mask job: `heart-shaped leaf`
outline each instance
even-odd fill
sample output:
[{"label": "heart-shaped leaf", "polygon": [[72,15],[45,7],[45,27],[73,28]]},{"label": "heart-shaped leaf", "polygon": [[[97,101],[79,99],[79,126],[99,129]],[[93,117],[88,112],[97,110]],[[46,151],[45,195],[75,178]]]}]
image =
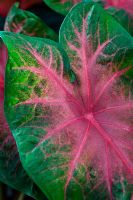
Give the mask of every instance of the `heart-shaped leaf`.
[{"label": "heart-shaped leaf", "polygon": [[11,133],[5,118],[4,113],[4,104],[3,106],[4,100],[4,79],[5,69],[7,58],[7,50],[1,40],[0,47],[0,181],[3,182],[11,187],[15,188],[17,190],[21,191],[26,194],[33,197],[41,200],[44,199],[44,196],[37,186],[36,186],[27,174],[23,168],[20,161],[15,141]]},{"label": "heart-shaped leaf", "polygon": [[74,7],[63,22],[60,32],[60,43],[67,52],[72,70],[76,74],[74,83],[70,84],[69,78],[68,74],[72,76],[72,72],[69,68],[68,58],[60,47],[55,43],[43,39],[39,39],[8,33],[1,33],[1,36],[8,49],[9,57],[6,74],[5,108],[6,116],[18,146],[19,151],[23,166],[49,199],[56,200],[71,199],[76,200],[89,199],[112,199],[116,197],[115,190],[119,187],[123,195],[129,191],[127,185],[131,183],[133,179],[132,135],[133,133],[133,102],[129,87],[124,85],[120,78],[126,74],[131,78],[133,62],[131,55],[133,51],[133,39],[120,25],[97,4],[89,3],[81,3]]},{"label": "heart-shaped leaf", "polygon": [[31,36],[42,37],[51,38],[49,39],[57,40],[57,34],[49,27],[38,17],[34,14],[28,11],[22,10],[18,8],[19,4],[17,2],[11,9],[7,16],[4,28],[5,31],[13,32],[18,33],[20,33]]}]

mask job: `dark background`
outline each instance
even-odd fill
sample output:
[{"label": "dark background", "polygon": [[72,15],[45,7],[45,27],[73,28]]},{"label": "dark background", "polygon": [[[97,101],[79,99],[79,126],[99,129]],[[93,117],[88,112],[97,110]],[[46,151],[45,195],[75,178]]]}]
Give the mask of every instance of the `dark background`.
[{"label": "dark background", "polygon": [[[32,12],[38,16],[48,25],[52,28],[58,33],[59,31],[60,26],[64,18],[65,17],[55,12],[48,7],[43,3],[42,3],[37,5],[37,4],[33,6],[28,9],[27,10]],[[23,195],[19,192],[14,190],[2,183],[0,183],[0,200],[32,200],[34,199],[25,195],[24,197],[20,196]],[[4,26],[5,18],[0,16],[0,31],[2,31]]]}]

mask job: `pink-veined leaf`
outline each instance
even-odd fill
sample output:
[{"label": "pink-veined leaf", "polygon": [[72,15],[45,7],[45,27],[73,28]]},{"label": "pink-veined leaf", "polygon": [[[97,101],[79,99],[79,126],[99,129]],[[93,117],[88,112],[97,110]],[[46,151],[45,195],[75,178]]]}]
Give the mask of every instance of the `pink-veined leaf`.
[{"label": "pink-veined leaf", "polygon": [[[99,12],[93,5],[88,13],[85,4],[80,11],[80,3],[66,18],[60,30],[60,42],[64,47],[67,52],[73,70],[77,76],[77,82],[80,86],[77,90],[77,98],[81,97],[81,101],[86,107],[91,115],[89,113],[89,118],[92,118],[93,127],[97,128],[97,133],[101,134],[103,138],[105,146],[101,146],[102,153],[99,148],[95,150],[94,158],[90,161],[96,165],[102,172],[100,172],[105,179],[111,200],[113,198],[112,191],[112,187],[116,174],[121,177],[123,177],[121,165],[119,162],[119,158],[123,163],[123,167],[129,161],[128,166],[130,170],[129,177],[133,172],[133,158],[131,155],[133,145],[132,141],[123,142],[127,133],[123,134],[123,131],[129,131],[129,138],[133,140],[133,122],[132,118],[133,112],[133,103],[127,96],[124,100],[124,87],[120,86],[117,80],[129,70],[129,74],[133,74],[133,63],[131,59],[131,66],[126,68],[126,70],[122,68],[125,54],[121,52],[121,61],[117,62],[114,58],[119,56],[118,52],[122,47],[118,46],[117,42],[125,35],[120,35],[118,29],[115,29],[116,25],[114,20],[113,23],[110,16],[104,15],[104,23],[101,15],[104,11]],[[125,151],[123,153],[123,158],[118,150],[125,147],[128,146],[129,160],[123,160]],[[93,145],[100,144],[98,137],[94,135],[92,130],[92,134],[94,137],[93,144],[87,145],[93,148]],[[106,61],[109,61],[102,66],[96,63],[102,57],[104,57]],[[113,36],[114,32],[110,30],[113,25],[116,32],[114,38]],[[129,122],[129,126],[123,126],[124,120]],[[126,119],[123,117],[125,110],[128,114]],[[113,159],[116,159],[116,166],[112,165]],[[100,110],[102,106],[105,108],[98,112],[93,111],[96,109]],[[118,119],[121,123],[115,123]],[[112,62],[109,60],[112,55]],[[76,16],[78,10],[78,19]],[[122,117],[119,119],[119,113]],[[125,153],[125,158],[127,159],[127,155]],[[105,26],[106,19],[108,21]],[[116,48],[115,50],[114,44],[116,44]],[[97,114],[101,114],[101,116],[97,116]],[[106,155],[102,159],[102,155]],[[105,166],[101,165],[105,162]],[[120,170],[118,174],[116,170]],[[92,16],[95,16],[94,21]],[[112,133],[114,135],[107,135]],[[125,99],[127,100],[127,105],[125,100]],[[117,149],[115,146],[116,142]],[[96,16],[97,11],[97,18]]]},{"label": "pink-veined leaf", "polygon": [[[1,33],[1,36],[8,49],[9,58],[6,73],[5,110],[7,119],[9,123],[18,146],[21,159],[26,170],[49,199],[56,200],[60,200],[71,199],[76,200],[89,199],[112,199],[116,197],[113,189],[117,184],[121,185],[122,195],[124,196],[127,191],[125,184],[125,180],[128,184],[132,183],[133,178],[133,158],[132,154],[133,146],[133,101],[129,86],[123,84],[123,75],[131,75],[133,63],[131,56],[133,45],[133,39],[119,24],[97,5],[82,3],[75,6],[64,21],[60,31],[60,43],[66,51],[69,58],[70,64],[72,69],[76,75],[75,83],[70,84],[69,77],[66,73],[66,68],[69,73],[68,59],[62,49],[55,43],[48,40],[32,38],[20,35],[16,35],[11,33]],[[126,52],[121,50],[126,48]],[[96,25],[97,18],[99,18]]]},{"label": "pink-veined leaf", "polygon": [[19,157],[15,141],[12,135],[8,125],[5,118],[4,111],[4,82],[5,70],[7,59],[7,49],[6,49],[1,40],[0,47],[0,181],[4,183],[17,190],[21,191],[26,194],[35,198],[42,200],[43,197],[44,199],[44,196],[37,186],[36,186],[27,174],[23,168],[21,163]]}]

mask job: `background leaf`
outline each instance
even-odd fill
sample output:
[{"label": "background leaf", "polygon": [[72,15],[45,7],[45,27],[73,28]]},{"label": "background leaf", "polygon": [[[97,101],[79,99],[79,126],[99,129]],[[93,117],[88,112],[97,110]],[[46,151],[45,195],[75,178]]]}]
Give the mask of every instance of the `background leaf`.
[{"label": "background leaf", "polygon": [[109,13],[110,14],[125,28],[132,36],[133,34],[133,27],[132,29],[133,25],[133,17],[131,17],[128,13],[123,10],[116,9],[112,7],[110,8],[107,9],[107,10]]},{"label": "background leaf", "polygon": [[54,40],[57,40],[58,38],[57,34],[49,27],[38,17],[34,14],[28,11],[22,10],[18,8],[19,6],[19,4],[17,3],[11,8],[10,12],[9,12],[5,22],[4,30],[7,31],[11,32],[20,33],[30,36],[43,37],[50,38]]}]

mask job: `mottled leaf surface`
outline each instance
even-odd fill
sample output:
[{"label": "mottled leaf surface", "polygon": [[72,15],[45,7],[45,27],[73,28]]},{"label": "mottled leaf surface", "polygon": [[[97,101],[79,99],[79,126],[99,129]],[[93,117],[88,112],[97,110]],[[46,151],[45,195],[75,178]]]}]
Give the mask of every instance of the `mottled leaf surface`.
[{"label": "mottled leaf surface", "polygon": [[23,193],[33,197],[41,200],[44,199],[44,196],[37,186],[36,186],[27,174],[23,168],[21,163],[19,157],[16,144],[14,139],[11,133],[5,118],[4,113],[4,104],[3,106],[4,100],[4,78],[5,70],[7,59],[7,50],[1,40],[0,47],[0,181],[6,184],[15,189],[23,192]]},{"label": "mottled leaf surface", "polygon": [[[96,0],[98,1],[90,0],[83,0],[83,2],[89,2],[87,3],[92,2],[99,3],[99,5],[101,5],[105,10],[106,8],[106,11],[116,19],[118,23],[120,23],[132,36],[133,34],[133,15],[132,15],[128,12],[127,11],[127,10],[121,7],[117,7],[115,3],[114,4],[112,3],[111,5],[111,2],[109,6],[109,3],[107,7],[107,1],[105,0]],[[116,1],[114,2],[120,2],[118,1],[120,0]],[[126,2],[125,0],[123,1]]]},{"label": "mottled leaf surface", "polygon": [[[104,51],[107,55],[103,55],[103,54],[99,57],[98,62],[100,62],[104,64],[110,65],[110,62],[112,62],[119,67],[123,68],[129,65],[133,65],[133,49],[132,38],[130,34],[111,16],[99,5],[92,2],[88,2],[90,3],[80,3],[72,9],[73,11],[68,14],[63,23],[61,27],[60,34],[60,41],[62,45],[67,52],[70,57],[69,58],[70,60],[72,55],[70,50],[67,44],[69,42],[73,44],[74,43],[70,41],[73,41],[76,36],[77,39],[77,31],[81,31],[83,24],[83,19],[86,17],[87,26],[86,31],[87,37],[91,37],[93,50],[97,49],[99,42],[102,43],[110,39],[112,40],[112,41]],[[128,76],[132,79],[133,73],[132,69],[125,75]],[[75,34],[74,27],[76,28],[76,32]],[[86,16],[87,14],[88,12],[88,14],[87,18]],[[77,14],[78,12],[78,16],[77,18]],[[69,38],[67,42],[67,38]]]},{"label": "mottled leaf surface", "polygon": [[[6,116],[18,146],[21,159],[24,167],[48,198],[52,200],[67,200],[110,199],[116,198],[116,191],[119,186],[120,192],[119,199],[127,193],[131,199],[131,191],[129,187],[133,179],[133,158],[132,154],[133,146],[133,103],[132,96],[130,92],[130,85],[124,85],[121,77],[127,76],[131,79],[133,63],[132,57],[133,41],[132,37],[109,15],[99,6],[95,4],[81,3],[74,7],[63,22],[60,32],[60,43],[67,53],[69,59],[58,45],[48,40],[31,38],[25,36],[8,33],[1,33],[1,36],[8,49],[9,57],[6,72],[5,108]],[[70,83],[68,74],[72,76],[73,72],[76,74],[74,83]],[[69,69],[69,63],[66,62],[69,61],[72,71]]]},{"label": "mottled leaf surface", "polygon": [[6,31],[18,33],[22,33],[22,34],[30,36],[43,37],[50,38],[54,40],[57,40],[57,34],[49,27],[38,17],[34,14],[28,11],[23,10],[18,8],[19,6],[19,4],[17,2],[11,9],[6,18],[4,29]]}]

